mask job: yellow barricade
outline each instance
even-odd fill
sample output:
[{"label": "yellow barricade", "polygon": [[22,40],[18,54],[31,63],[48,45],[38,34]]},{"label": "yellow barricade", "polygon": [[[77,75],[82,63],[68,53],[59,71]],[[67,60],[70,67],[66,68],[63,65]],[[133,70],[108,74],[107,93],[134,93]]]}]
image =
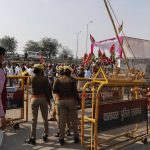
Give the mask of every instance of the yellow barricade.
[{"label": "yellow barricade", "polygon": [[[131,80],[133,81],[118,79],[107,79],[104,74],[102,69],[98,72],[101,73],[105,77],[103,79],[99,79],[95,78],[91,81],[85,83],[82,90],[82,103],[81,126],[81,144],[88,149],[94,150],[103,149],[121,149],[129,145],[141,140],[144,144],[147,143],[147,137],[150,135],[148,115],[148,101],[146,95],[146,89],[147,85],[145,84],[144,80]],[[91,96],[91,107],[86,108],[87,95],[90,90]],[[115,143],[112,143],[116,140],[122,137],[126,138],[123,140],[119,140]],[[141,125],[142,122],[142,127]]]},{"label": "yellow barricade", "polygon": [[[20,120],[20,122],[27,122],[28,120],[28,109],[29,91],[29,77],[27,76],[7,76],[7,107],[6,116],[8,120],[8,122],[12,122],[18,120]],[[19,109],[21,110],[20,113],[19,117],[16,116],[19,115],[14,112],[17,110]],[[9,116],[13,115],[13,118]]]}]

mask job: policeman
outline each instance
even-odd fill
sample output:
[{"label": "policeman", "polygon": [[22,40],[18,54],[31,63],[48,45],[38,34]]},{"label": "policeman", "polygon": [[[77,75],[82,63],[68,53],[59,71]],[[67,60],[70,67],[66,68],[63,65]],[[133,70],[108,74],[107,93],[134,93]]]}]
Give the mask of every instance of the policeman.
[{"label": "policeman", "polygon": [[71,77],[71,71],[72,71],[71,67],[67,66],[65,66],[64,69],[64,75],[56,79],[53,86],[53,92],[57,98],[58,102],[59,118],[59,133],[60,131],[59,139],[60,145],[64,145],[65,131],[66,124],[67,120],[67,116],[69,115],[69,118],[71,122],[74,133],[74,143],[79,143],[80,139],[79,141],[78,126],[78,121],[77,106],[77,102],[79,102],[80,101],[78,93],[75,79]]},{"label": "policeman", "polygon": [[34,69],[33,71],[35,75],[32,79],[32,90],[31,101],[32,115],[32,119],[31,134],[30,138],[25,140],[26,143],[34,145],[36,144],[36,130],[38,115],[38,110],[40,106],[40,108],[44,124],[44,128],[45,128],[44,132],[42,136],[43,137],[43,141],[46,142],[48,137],[48,103],[51,107],[51,103],[50,100],[51,96],[50,85],[46,76],[44,76],[44,71],[43,73],[44,67],[42,64],[36,64],[34,65]]},{"label": "policeman", "polygon": [[[51,119],[55,120],[55,119],[52,119],[55,118],[56,118],[57,115],[57,117],[56,122],[57,120],[58,127],[58,131],[55,135],[55,137],[59,137],[59,128],[60,130],[59,125],[59,117],[58,102],[58,98],[59,100],[58,95],[56,96],[55,94],[55,102],[54,107],[53,116],[54,117],[50,119],[53,120]],[[67,114],[67,118],[66,131],[66,135],[69,136],[71,135],[70,130],[70,122],[69,117]],[[58,77],[60,77],[64,75],[64,66],[59,66],[58,69]]]}]

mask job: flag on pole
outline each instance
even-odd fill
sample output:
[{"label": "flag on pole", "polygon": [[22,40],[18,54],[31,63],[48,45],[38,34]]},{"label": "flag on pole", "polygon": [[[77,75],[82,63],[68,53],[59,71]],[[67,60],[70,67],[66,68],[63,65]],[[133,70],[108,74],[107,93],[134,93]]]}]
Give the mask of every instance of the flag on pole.
[{"label": "flag on pole", "polygon": [[121,24],[118,28],[118,32],[120,33],[123,29],[123,20]]},{"label": "flag on pole", "polygon": [[90,61],[93,61],[95,58],[95,56],[93,52],[91,55]]},{"label": "flag on pole", "polygon": [[94,37],[90,34],[90,39],[92,44],[96,42],[95,41]]},{"label": "flag on pole", "polygon": [[88,64],[91,58],[91,55],[93,54],[89,53],[90,54],[86,57],[85,64]]},{"label": "flag on pole", "polygon": [[113,44],[110,48],[110,52],[111,54],[115,52],[115,45]]},{"label": "flag on pole", "polygon": [[88,55],[89,54],[85,53],[83,59],[83,63],[84,65],[86,60],[88,56]]},{"label": "flag on pole", "polygon": [[100,49],[98,51],[98,56],[99,58],[103,55]]}]

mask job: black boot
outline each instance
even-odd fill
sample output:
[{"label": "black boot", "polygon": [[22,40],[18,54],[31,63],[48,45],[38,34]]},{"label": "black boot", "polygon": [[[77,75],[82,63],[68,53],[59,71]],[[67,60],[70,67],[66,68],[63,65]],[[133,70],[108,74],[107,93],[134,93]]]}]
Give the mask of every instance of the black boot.
[{"label": "black boot", "polygon": [[64,139],[59,139],[59,141],[60,145],[64,145]]},{"label": "black boot", "polygon": [[71,136],[70,130],[67,130],[66,133],[67,136]]},{"label": "black boot", "polygon": [[35,138],[31,138],[33,137],[30,138],[25,140],[25,143],[32,144],[32,145],[36,145],[36,143]]},{"label": "black boot", "polygon": [[42,136],[44,142],[47,142],[48,138],[48,135],[44,133]]},{"label": "black boot", "polygon": [[80,142],[80,141],[79,137],[74,137],[74,143],[76,144]]}]

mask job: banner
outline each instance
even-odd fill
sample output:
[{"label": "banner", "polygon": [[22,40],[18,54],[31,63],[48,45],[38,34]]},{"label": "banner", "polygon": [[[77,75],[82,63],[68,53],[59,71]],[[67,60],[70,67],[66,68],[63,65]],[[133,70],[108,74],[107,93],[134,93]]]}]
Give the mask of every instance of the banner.
[{"label": "banner", "polygon": [[132,124],[138,123],[144,121],[146,121],[148,116],[147,111],[147,100],[143,99],[139,100],[131,100],[113,103],[100,105],[99,108],[99,113],[98,126],[98,130],[101,131],[99,132],[104,131],[121,127]]},{"label": "banner", "polygon": [[24,91],[21,89],[17,89],[17,87],[7,87],[7,110],[10,109],[12,109],[23,108],[24,104]]},{"label": "banner", "polygon": [[[110,57],[110,49],[114,43],[114,48],[116,55],[116,57],[121,58],[122,58],[122,50],[117,39],[118,38],[112,38],[110,39],[109,39],[97,42],[91,44],[91,53],[95,53],[94,54],[97,53],[97,50],[101,49],[102,52],[105,52],[107,57]],[[122,45],[123,41],[123,37],[121,37],[123,36],[119,37],[119,39]],[[96,47],[97,48],[96,53],[95,51]]]}]

